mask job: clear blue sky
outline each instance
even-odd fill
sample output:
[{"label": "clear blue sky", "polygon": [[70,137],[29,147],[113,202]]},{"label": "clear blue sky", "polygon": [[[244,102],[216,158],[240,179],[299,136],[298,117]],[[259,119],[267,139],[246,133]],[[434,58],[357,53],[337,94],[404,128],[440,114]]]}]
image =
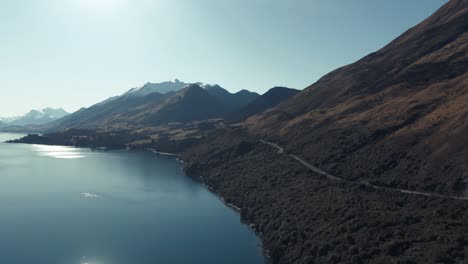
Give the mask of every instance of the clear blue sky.
[{"label": "clear blue sky", "polygon": [[18,115],[33,109],[47,107],[62,107],[70,111],[85,107],[149,81],[158,82],[177,78],[187,82],[217,83],[231,91],[247,89],[261,93],[274,86],[280,85],[302,89],[333,69],[352,62],[380,48],[410,27],[415,25],[444,4],[445,0],[212,0],[0,0],[0,116]]}]

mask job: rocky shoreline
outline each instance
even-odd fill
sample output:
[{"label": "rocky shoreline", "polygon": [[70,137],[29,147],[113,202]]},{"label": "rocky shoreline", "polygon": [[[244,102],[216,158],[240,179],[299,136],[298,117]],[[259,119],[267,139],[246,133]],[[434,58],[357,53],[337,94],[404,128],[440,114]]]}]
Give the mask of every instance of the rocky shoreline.
[{"label": "rocky shoreline", "polygon": [[184,172],[185,170],[187,176],[193,179],[202,185],[208,190],[212,193],[227,207],[237,212],[241,216],[240,221],[244,224],[255,233],[260,240],[262,249],[263,255],[265,259],[265,264],[271,264],[275,263],[272,260],[268,249],[265,248],[263,244],[262,233],[261,233],[255,228],[255,224],[242,219],[242,208],[241,208],[234,204],[226,201],[223,196],[214,189],[205,183],[202,177],[201,176],[195,177],[193,175],[189,175],[186,170],[187,168],[185,162],[184,165]]}]

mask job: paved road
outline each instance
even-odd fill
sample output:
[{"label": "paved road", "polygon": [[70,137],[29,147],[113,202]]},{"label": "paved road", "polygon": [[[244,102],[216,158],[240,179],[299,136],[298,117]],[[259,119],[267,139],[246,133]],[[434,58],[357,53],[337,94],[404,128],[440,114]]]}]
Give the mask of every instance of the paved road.
[{"label": "paved road", "polygon": [[280,154],[284,153],[284,148],[281,147],[277,144],[270,142],[262,140],[260,140],[260,142],[271,146],[278,149],[278,154]]},{"label": "paved road", "polygon": [[344,179],[334,176],[318,168],[307,162],[299,157],[294,155],[289,155],[293,158],[298,161],[303,165],[313,171],[324,176],[329,179],[339,181],[344,181]]},{"label": "paved road", "polygon": [[[304,166],[316,173],[322,175],[331,180],[340,181],[352,182],[358,184],[362,184],[368,187],[373,188],[379,190],[385,190],[394,191],[407,194],[435,197],[445,198],[468,201],[468,197],[463,197],[443,195],[442,194],[430,193],[414,191],[402,189],[385,187],[381,186],[374,185],[366,181],[361,181],[359,182],[346,180],[344,179],[330,174],[313,165],[301,158],[295,155],[289,154],[288,155],[299,162]],[[284,148],[275,143],[262,140],[260,142],[271,146],[278,149],[278,154],[284,154],[285,152]]]}]

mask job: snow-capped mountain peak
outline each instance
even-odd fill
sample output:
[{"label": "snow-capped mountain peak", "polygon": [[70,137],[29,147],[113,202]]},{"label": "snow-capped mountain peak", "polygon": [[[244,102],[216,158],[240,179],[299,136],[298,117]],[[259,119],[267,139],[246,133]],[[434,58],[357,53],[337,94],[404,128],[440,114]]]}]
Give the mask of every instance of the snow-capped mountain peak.
[{"label": "snow-capped mountain peak", "polygon": [[176,92],[183,89],[184,88],[188,85],[190,84],[182,82],[180,80],[176,79],[172,81],[163,82],[159,83],[151,83],[149,82],[142,86],[143,87],[133,88],[131,89],[123,95],[134,96],[144,96],[157,92],[163,94],[170,92]]},{"label": "snow-capped mountain peak", "polygon": [[14,125],[18,126],[27,125],[39,125],[54,121],[63,117],[70,114],[64,110],[60,108],[59,109],[49,108],[45,108],[42,110],[32,110],[22,116],[14,117],[0,118],[0,122],[1,121],[9,125]]}]

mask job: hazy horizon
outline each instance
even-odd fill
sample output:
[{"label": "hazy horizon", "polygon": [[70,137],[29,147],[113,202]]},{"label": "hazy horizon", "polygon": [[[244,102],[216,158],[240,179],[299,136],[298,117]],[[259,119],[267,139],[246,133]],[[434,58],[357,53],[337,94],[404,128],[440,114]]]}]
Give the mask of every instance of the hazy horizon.
[{"label": "hazy horizon", "polygon": [[186,82],[216,83],[232,92],[244,89],[262,93],[275,85],[303,89],[331,70],[350,63],[382,47],[390,41],[431,14],[447,1],[443,0],[397,1],[361,1],[357,3],[325,0],[317,1],[296,0],[293,6],[287,1],[248,0],[236,1],[202,0],[198,1],[180,0],[137,1],[121,0],[46,0],[42,1],[19,0],[15,1],[3,1],[0,5],[0,32],[5,40],[0,43],[0,86],[3,92],[0,98],[0,117],[23,115],[32,109],[41,109],[46,107],[63,108],[70,113],[149,82],[159,82],[177,79]]}]

